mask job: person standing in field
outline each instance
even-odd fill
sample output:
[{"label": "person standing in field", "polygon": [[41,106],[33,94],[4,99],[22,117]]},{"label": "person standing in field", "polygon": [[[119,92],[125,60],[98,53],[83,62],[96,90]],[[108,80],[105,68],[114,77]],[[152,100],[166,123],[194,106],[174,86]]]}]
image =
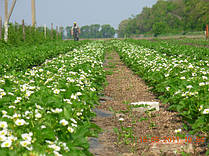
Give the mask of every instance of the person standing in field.
[{"label": "person standing in field", "polygon": [[79,41],[80,28],[78,27],[76,22],[75,21],[71,30],[71,35],[73,36],[74,40],[75,41]]}]

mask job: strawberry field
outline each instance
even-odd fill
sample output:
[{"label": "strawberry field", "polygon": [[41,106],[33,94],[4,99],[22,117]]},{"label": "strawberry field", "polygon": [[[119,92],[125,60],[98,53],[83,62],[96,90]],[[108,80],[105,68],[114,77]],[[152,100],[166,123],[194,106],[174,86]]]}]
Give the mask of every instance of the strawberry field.
[{"label": "strawberry field", "polygon": [[2,45],[0,51],[0,57],[1,61],[0,68],[0,145],[0,155],[68,155],[76,156],[91,155],[89,148],[88,137],[96,137],[100,130],[98,126],[91,121],[95,114],[92,109],[98,104],[99,98],[99,94],[103,90],[106,79],[106,73],[103,66],[105,59],[105,55],[107,51],[116,51],[119,55],[122,61],[132,70],[144,80],[151,89],[165,105],[169,105],[169,110],[178,112],[183,118],[184,122],[183,129],[184,129],[195,135],[204,136],[208,139],[209,123],[209,53],[209,49],[205,47],[195,47],[171,41],[159,41],[129,40],[91,41],[82,41],[78,42],[66,41],[58,41],[48,42],[40,45],[36,45],[13,47]]},{"label": "strawberry field", "polygon": [[[97,96],[96,91],[100,90],[101,85],[104,81],[104,74],[102,64],[104,57],[104,47],[102,43],[98,42],[91,42],[93,43],[88,43],[84,46],[75,49],[69,52],[50,59],[45,60],[41,65],[21,71],[12,72],[8,72],[0,77],[0,91],[1,97],[0,101],[1,105],[0,137],[1,145],[0,155],[4,155],[8,153],[11,155],[26,155],[30,153],[36,155],[44,154],[53,155],[65,154],[66,155],[88,155],[88,147],[87,136],[95,136],[94,132],[99,130],[97,126],[90,123],[90,119],[94,114],[91,109],[97,102]],[[66,50],[71,44],[67,44],[57,47],[58,51]],[[37,54],[41,57],[41,52],[46,55],[50,50],[49,46],[46,51],[36,50]],[[18,53],[17,56],[24,57]],[[27,58],[30,62],[32,57],[31,58]],[[57,53],[54,49],[53,53]]]},{"label": "strawberry field", "polygon": [[145,41],[127,40],[126,42],[122,41],[111,41],[116,50],[119,54],[123,61],[137,74],[145,80],[150,87],[152,87],[152,91],[158,95],[159,99],[164,103],[170,105],[170,110],[178,111],[181,116],[187,121],[184,126],[185,129],[191,130],[191,134],[200,134],[200,132],[207,136],[209,131],[209,83],[209,58],[208,56],[209,52],[209,48],[201,48],[197,47],[174,44],[164,41],[155,42]]}]

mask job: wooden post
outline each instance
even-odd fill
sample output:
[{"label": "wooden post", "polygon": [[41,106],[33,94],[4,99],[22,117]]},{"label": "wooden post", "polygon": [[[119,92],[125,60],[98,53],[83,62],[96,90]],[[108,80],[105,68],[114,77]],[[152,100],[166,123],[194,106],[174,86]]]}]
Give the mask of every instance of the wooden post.
[{"label": "wooden post", "polygon": [[60,29],[61,41],[63,38],[63,27],[62,26],[58,29]]},{"label": "wooden post", "polygon": [[56,26],[56,35],[57,41],[59,36],[58,31],[58,26]]},{"label": "wooden post", "polygon": [[8,17],[8,0],[5,0],[5,19],[3,20],[7,21]]},{"label": "wooden post", "polygon": [[45,23],[44,28],[44,34],[46,40],[47,37],[47,27]]},{"label": "wooden post", "polygon": [[12,4],[8,17],[7,21],[8,19],[8,23],[11,16],[15,6],[17,0],[13,0]]},{"label": "wooden post", "polygon": [[0,41],[2,38],[2,18],[0,16]]},{"label": "wooden post", "polygon": [[8,19],[7,21],[8,17],[8,0],[5,0],[5,13],[4,26],[5,31],[4,32],[4,40],[7,41],[8,39]]},{"label": "wooden post", "polygon": [[5,21],[4,26],[5,30],[4,35],[4,39],[7,43],[8,37],[8,28],[9,26],[8,27],[9,20],[11,16],[15,6],[16,2],[16,0],[13,0],[11,8],[9,14],[8,13],[8,0],[5,0]]},{"label": "wooden post", "polygon": [[35,27],[36,25],[36,13],[35,4],[35,0],[31,0],[32,16],[32,26]]},{"label": "wooden post", "polygon": [[23,41],[25,41],[25,27],[24,20],[22,20],[22,29]]},{"label": "wooden post", "polygon": [[208,39],[208,23],[206,26],[206,39]]}]

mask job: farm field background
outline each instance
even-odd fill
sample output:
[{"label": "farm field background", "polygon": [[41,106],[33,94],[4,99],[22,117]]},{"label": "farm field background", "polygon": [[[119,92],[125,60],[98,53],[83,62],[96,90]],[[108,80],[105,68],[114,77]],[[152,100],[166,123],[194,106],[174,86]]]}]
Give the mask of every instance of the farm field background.
[{"label": "farm field background", "polygon": [[205,146],[208,146],[209,118],[209,49],[207,46],[207,41],[199,39],[195,40],[190,39],[174,40],[137,40],[131,39],[119,40],[114,39],[110,40],[92,41],[85,40],[77,42],[71,41],[51,41],[38,45],[21,45],[14,47],[1,43],[0,56],[1,63],[0,70],[0,111],[1,115],[0,120],[0,142],[1,144],[0,155],[38,155],[42,154],[53,155],[91,155],[89,148],[88,137],[96,137],[101,129],[91,121],[95,115],[93,109],[99,102],[99,97],[104,87],[106,73],[104,69],[105,54],[109,51],[116,51],[119,55],[122,61],[132,70],[143,79],[150,88],[165,105],[169,105],[169,111],[177,111],[182,118],[183,130],[189,131],[193,135],[202,136],[206,138]]},{"label": "farm field background", "polygon": [[130,1],[112,0],[100,1],[94,0],[86,1],[52,0],[48,1],[26,0],[1,0],[0,5],[0,156],[150,156],[209,156],[209,13],[209,0],[150,0]]},{"label": "farm field background", "polygon": [[[166,104],[170,104],[170,109],[177,110],[188,122],[193,127],[194,131],[203,131],[207,134],[209,129],[208,120],[208,100],[208,84],[209,86],[208,77],[209,72],[208,53],[209,48],[196,47],[185,45],[178,44],[174,41],[158,41],[154,42],[145,40],[128,40],[125,42],[119,42],[113,43],[118,52],[125,63],[140,76],[146,81],[148,85],[153,87],[152,91],[158,94],[160,99]],[[205,43],[200,41],[199,41],[197,42]]]}]

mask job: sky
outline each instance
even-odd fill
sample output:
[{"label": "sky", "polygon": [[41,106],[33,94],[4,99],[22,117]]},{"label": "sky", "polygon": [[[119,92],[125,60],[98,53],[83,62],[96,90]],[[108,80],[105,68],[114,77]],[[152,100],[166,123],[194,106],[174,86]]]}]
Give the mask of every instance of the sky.
[{"label": "sky", "polygon": [[[150,7],[158,1],[156,0],[36,0],[36,20],[38,26],[43,26],[45,23],[49,28],[52,22],[55,26],[64,26],[64,27],[72,25],[75,20],[78,24],[80,26],[95,24],[109,24],[116,28],[117,28],[121,21],[130,17],[133,15],[139,14],[142,11],[143,7]],[[15,22],[21,23],[22,19],[24,19],[26,24],[30,25],[32,23],[31,16],[31,0],[17,0],[16,6],[15,6],[13,14],[9,22]],[[4,16],[4,0],[0,0],[0,16]],[[12,0],[8,0],[11,6]]]}]

